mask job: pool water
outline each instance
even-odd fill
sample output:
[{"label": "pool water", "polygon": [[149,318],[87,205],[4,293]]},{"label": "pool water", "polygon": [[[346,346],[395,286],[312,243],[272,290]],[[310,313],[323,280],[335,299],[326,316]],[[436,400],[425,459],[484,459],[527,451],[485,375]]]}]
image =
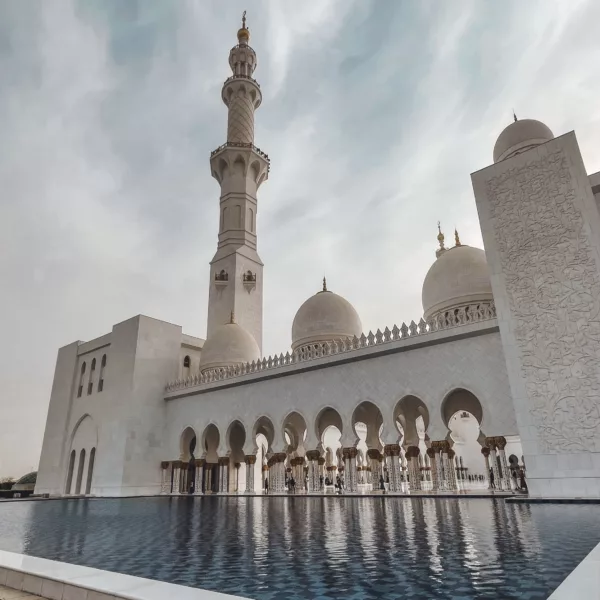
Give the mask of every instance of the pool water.
[{"label": "pool water", "polygon": [[379,498],[207,497],[176,497],[172,498],[103,499],[2,503],[0,507],[0,548],[47,558],[263,600],[280,599],[470,599],[481,598],[534,600],[546,598],[600,540],[600,505],[550,504],[512,504],[492,499]]}]

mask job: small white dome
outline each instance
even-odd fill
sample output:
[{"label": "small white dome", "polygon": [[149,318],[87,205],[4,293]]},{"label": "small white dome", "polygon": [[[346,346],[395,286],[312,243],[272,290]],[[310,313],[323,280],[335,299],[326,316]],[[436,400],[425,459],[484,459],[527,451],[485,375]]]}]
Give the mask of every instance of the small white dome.
[{"label": "small white dome", "polygon": [[233,322],[221,326],[214,330],[212,334],[205,342],[201,352],[200,365],[200,371],[243,364],[256,360],[260,358],[260,351],[256,341],[251,334],[237,323]]},{"label": "small white dome", "polygon": [[552,131],[543,123],[539,121],[531,119],[524,119],[522,120],[516,120],[503,130],[498,138],[494,147],[493,158],[495,163],[525,151],[533,147],[544,143],[554,138]]},{"label": "small white dome", "polygon": [[348,337],[360,336],[362,332],[362,325],[359,317],[353,306],[344,298],[326,289],[325,283],[324,290],[307,299],[301,306],[297,312],[292,325],[292,350],[308,344],[335,340]]},{"label": "small white dome", "polygon": [[428,271],[423,284],[422,293],[422,301],[425,319],[441,311],[471,303],[493,300],[489,270],[484,250],[466,245],[461,245],[443,251]]}]

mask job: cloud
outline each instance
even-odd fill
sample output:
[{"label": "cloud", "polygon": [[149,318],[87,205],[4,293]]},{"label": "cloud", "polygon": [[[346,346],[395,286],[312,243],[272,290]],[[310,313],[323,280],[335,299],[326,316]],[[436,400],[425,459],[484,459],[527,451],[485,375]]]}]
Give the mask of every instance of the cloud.
[{"label": "cloud", "polygon": [[[494,141],[515,108],[518,116],[540,118],[558,134],[575,128],[589,173],[600,169],[600,83],[595,75],[600,53],[595,25],[600,19],[600,5],[592,0],[533,0],[525,4],[512,0],[499,4],[463,0],[442,5],[435,1],[382,3],[360,0],[260,1],[249,8],[248,17],[264,100],[256,116],[256,143],[271,155],[271,178],[260,190],[258,223],[259,251],[265,264],[265,353],[287,349],[293,316],[301,303],[318,289],[325,272],[331,289],[347,297],[356,307],[367,330],[419,318],[421,281],[434,258],[436,223],[441,220],[448,235],[456,224],[464,243],[482,244],[469,173],[490,164]],[[111,330],[112,324],[139,313],[182,324],[187,334],[205,335],[209,261],[215,250],[219,188],[209,174],[208,154],[225,140],[226,114],[219,91],[229,72],[227,58],[245,5],[240,1],[62,0],[52,3],[6,3],[0,7],[0,185],[0,274],[3,284],[4,342],[0,351],[1,413],[8,434],[0,443],[0,475],[20,473],[37,464],[57,348],[76,339],[91,339]]]}]

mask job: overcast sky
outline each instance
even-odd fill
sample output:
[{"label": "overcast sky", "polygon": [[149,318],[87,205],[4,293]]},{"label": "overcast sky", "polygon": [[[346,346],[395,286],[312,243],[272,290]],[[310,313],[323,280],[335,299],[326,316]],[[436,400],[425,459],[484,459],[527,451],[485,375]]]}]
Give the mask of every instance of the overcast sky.
[{"label": "overcast sky", "polygon": [[2,333],[0,348],[0,475],[20,475],[38,464],[57,348],[76,340],[89,340],[110,331],[113,324],[140,313],[182,325],[185,333],[205,337],[209,266],[217,241],[219,186],[209,175],[209,152],[225,141],[227,113],[220,99],[221,84],[230,73],[227,60],[243,10],[247,9],[252,44],[258,55],[257,77],[265,96],[256,116],[256,144],[271,156],[271,178],[259,191],[258,245],[264,264],[264,353],[289,349],[291,324],[299,304],[319,290],[324,272],[331,290],[343,295],[357,308],[366,331],[421,317],[421,282],[435,257],[437,220],[441,220],[448,240],[456,224],[464,243],[482,246],[469,174],[490,164],[495,139],[516,112],[519,117],[541,119],[558,135],[575,128],[589,174],[600,169],[600,41],[600,3],[596,0],[506,0],[502,2],[402,0],[7,0],[0,4],[0,260]]}]

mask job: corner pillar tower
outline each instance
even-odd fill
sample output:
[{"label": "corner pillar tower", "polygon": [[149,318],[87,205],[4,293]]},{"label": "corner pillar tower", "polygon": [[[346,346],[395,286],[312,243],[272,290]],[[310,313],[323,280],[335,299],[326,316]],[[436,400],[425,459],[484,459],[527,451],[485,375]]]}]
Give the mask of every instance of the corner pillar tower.
[{"label": "corner pillar tower", "polygon": [[225,81],[222,90],[222,100],[228,108],[227,142],[211,153],[210,162],[212,175],[221,186],[218,244],[216,253],[210,264],[210,280],[207,335],[209,339],[214,329],[229,322],[231,313],[235,313],[237,322],[253,335],[262,353],[262,316],[263,264],[257,252],[256,216],[257,212],[257,190],[268,177],[269,169],[269,157],[254,145],[254,110],[260,106],[262,99],[260,87],[253,77],[257,62],[256,53],[248,44],[250,36],[244,12],[242,27],[237,34],[239,43],[230,50],[229,63],[233,74]]}]

